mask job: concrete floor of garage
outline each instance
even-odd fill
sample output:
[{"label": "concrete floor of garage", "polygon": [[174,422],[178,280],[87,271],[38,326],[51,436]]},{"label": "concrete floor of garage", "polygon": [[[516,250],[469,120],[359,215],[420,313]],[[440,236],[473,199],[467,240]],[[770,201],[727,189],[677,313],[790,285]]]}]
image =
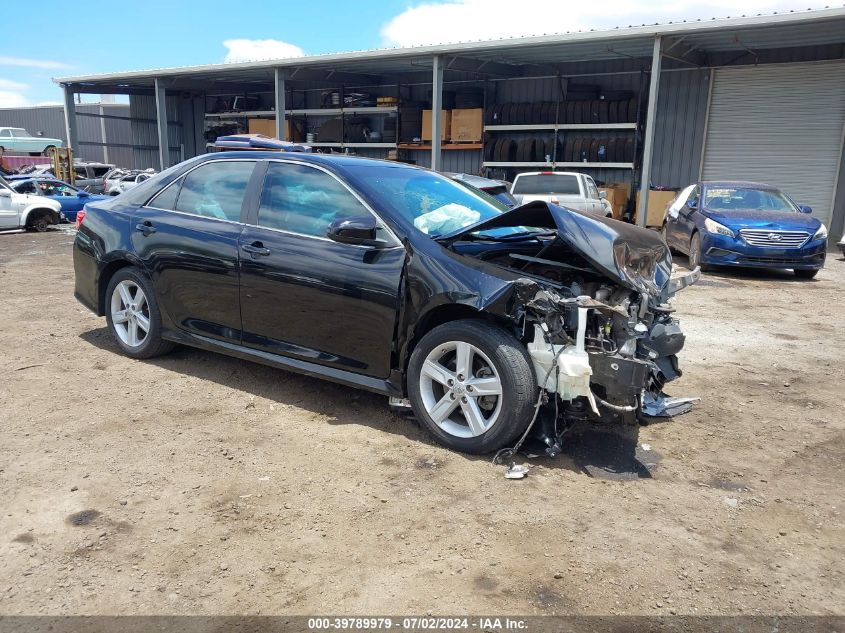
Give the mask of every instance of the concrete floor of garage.
[{"label": "concrete floor of garage", "polygon": [[141,363],[120,355],[101,320],[73,299],[72,229],[41,234],[0,234],[0,500],[1,614],[291,614],[322,613],[673,614],[842,614],[845,603],[845,416],[842,411],[845,262],[836,253],[815,282],[799,282],[789,273],[716,272],[680,294],[674,302],[689,341],[680,359],[685,376],[669,387],[672,394],[702,397],[692,413],[641,429],[650,477],[616,480],[588,476],[571,458],[534,460],[528,478],[511,482],[486,458],[472,458],[441,449],[413,424],[389,414],[385,398],[190,348]]}]

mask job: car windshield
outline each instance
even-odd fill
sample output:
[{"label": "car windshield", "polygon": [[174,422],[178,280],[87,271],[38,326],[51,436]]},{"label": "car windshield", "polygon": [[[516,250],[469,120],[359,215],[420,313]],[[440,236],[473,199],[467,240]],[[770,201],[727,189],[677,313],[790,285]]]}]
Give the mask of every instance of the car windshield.
[{"label": "car windshield", "polygon": [[704,205],[707,209],[716,210],[755,210],[779,212],[798,212],[796,205],[783,193],[775,189],[760,189],[749,187],[707,187],[705,190]]},{"label": "car windshield", "polygon": [[353,168],[358,178],[359,187],[380,206],[407,220],[420,231],[432,237],[454,232],[507,211],[508,207],[492,197],[470,186],[432,172],[402,167],[390,168],[382,166],[361,165]]},{"label": "car windshield", "polygon": [[580,189],[577,177],[573,175],[563,174],[557,174],[551,172],[543,174],[519,175],[514,182],[512,194],[535,194],[546,195],[550,194],[577,195],[580,193]]}]

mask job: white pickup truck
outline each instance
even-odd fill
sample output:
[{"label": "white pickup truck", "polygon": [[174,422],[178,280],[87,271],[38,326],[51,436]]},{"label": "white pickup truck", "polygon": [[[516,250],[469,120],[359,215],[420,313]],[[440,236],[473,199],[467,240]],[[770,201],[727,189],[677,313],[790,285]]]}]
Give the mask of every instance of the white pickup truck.
[{"label": "white pickup truck", "polygon": [[40,232],[46,231],[50,225],[58,224],[64,218],[59,202],[46,197],[28,194],[18,193],[9,187],[1,177],[0,179],[0,230],[23,228]]},{"label": "white pickup truck", "polygon": [[511,193],[520,205],[537,200],[547,202],[572,209],[612,218],[612,209],[606,198],[604,191],[600,193],[592,177],[583,173],[569,172],[543,171],[545,172],[528,172],[517,174],[511,186]]}]

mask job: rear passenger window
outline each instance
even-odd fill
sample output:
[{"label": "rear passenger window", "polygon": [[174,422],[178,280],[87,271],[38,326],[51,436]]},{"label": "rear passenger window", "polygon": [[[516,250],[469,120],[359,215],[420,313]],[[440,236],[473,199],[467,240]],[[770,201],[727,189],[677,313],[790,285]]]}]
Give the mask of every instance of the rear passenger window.
[{"label": "rear passenger window", "polygon": [[242,203],[255,163],[254,161],[215,161],[196,168],[185,177],[175,205],[175,210],[207,217],[232,221],[240,221]]},{"label": "rear passenger window", "polygon": [[148,206],[165,210],[176,210],[176,205],[177,197],[179,193],[179,189],[181,184],[181,178],[169,185],[151,200],[148,204]]},{"label": "rear passenger window", "polygon": [[334,177],[313,167],[291,164],[271,163],[265,178],[258,215],[258,225],[314,237],[325,237],[329,226],[335,219],[366,215],[370,212]]}]

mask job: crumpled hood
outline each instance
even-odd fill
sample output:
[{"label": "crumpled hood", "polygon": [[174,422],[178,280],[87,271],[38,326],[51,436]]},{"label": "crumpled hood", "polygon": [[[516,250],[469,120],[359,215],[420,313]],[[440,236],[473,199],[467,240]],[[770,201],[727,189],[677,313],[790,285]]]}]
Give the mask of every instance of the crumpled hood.
[{"label": "crumpled hood", "polygon": [[634,290],[658,297],[669,280],[672,268],[671,256],[667,246],[656,232],[619,221],[583,213],[544,202],[536,201],[515,208],[498,216],[464,228],[460,231],[441,238],[453,241],[467,234],[501,227],[524,227],[556,229],[560,239],[579,253],[609,278]]},{"label": "crumpled hood", "polygon": [[750,209],[746,210],[716,210],[704,208],[702,214],[734,230],[745,228],[756,229],[773,229],[807,231],[813,233],[818,229],[821,223],[818,219],[809,214],[789,212],[780,212]]}]

